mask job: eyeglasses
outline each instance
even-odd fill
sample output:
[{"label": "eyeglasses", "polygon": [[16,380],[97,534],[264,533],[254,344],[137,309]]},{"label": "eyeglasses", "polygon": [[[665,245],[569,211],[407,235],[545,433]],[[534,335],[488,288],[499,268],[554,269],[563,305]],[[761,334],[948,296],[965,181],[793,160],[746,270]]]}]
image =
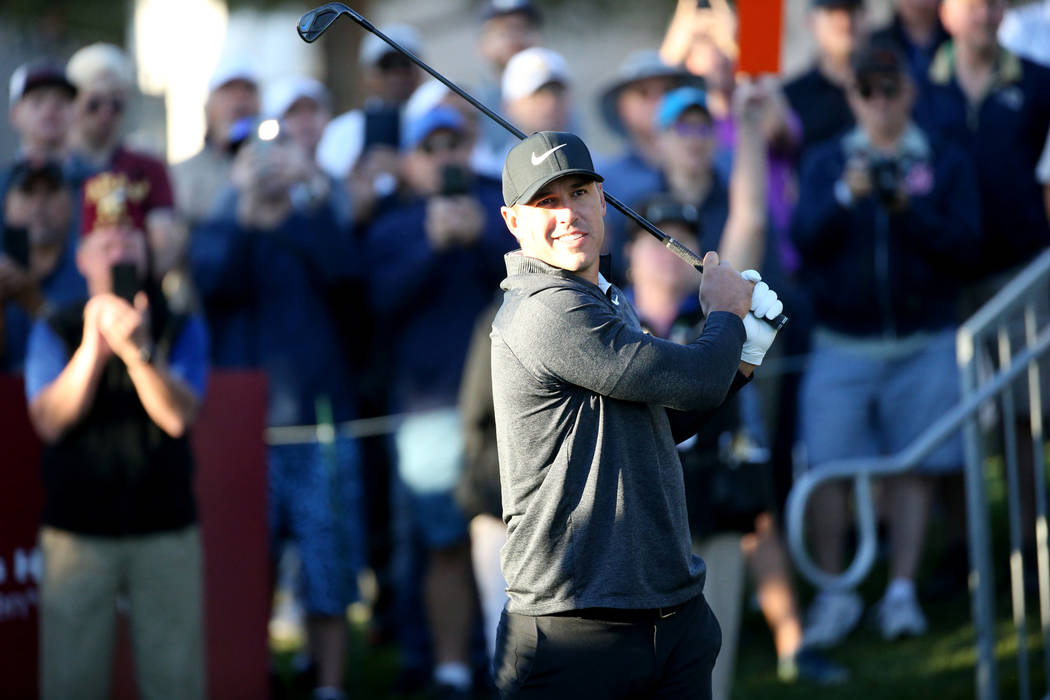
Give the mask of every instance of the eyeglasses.
[{"label": "eyeglasses", "polygon": [[678,136],[688,137],[707,138],[712,134],[713,128],[711,124],[685,121],[680,121],[673,124],[673,129]]},{"label": "eyeglasses", "polygon": [[422,143],[420,147],[423,152],[429,155],[433,155],[439,153],[455,151],[463,145],[465,139],[462,135],[455,133],[444,133],[440,134],[436,134],[425,139]]},{"label": "eyeglasses", "polygon": [[93,96],[88,99],[85,104],[85,108],[88,113],[94,114],[100,111],[107,105],[115,114],[121,114],[125,107],[125,102],[123,98],[115,97],[109,97]]},{"label": "eyeglasses", "polygon": [[857,83],[856,88],[858,93],[862,99],[868,100],[876,95],[880,95],[887,99],[893,99],[900,95],[902,91],[902,86],[900,81],[896,80],[885,80],[881,81],[861,81]]}]

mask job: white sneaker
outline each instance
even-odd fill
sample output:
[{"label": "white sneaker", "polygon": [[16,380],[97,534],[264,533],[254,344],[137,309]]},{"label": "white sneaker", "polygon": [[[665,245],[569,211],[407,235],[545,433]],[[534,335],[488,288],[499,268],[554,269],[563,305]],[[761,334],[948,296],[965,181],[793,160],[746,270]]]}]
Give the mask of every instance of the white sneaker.
[{"label": "white sneaker", "polygon": [[893,640],[903,636],[920,636],[926,633],[927,627],[927,622],[915,595],[903,595],[885,596],[878,605],[876,613],[879,626],[883,637],[887,640]]},{"label": "white sneaker", "polygon": [[809,609],[806,620],[806,626],[803,632],[803,646],[807,648],[816,648],[825,649],[837,645],[855,628],[861,617],[863,609],[863,603],[860,597],[852,591],[821,591],[814,599]]}]

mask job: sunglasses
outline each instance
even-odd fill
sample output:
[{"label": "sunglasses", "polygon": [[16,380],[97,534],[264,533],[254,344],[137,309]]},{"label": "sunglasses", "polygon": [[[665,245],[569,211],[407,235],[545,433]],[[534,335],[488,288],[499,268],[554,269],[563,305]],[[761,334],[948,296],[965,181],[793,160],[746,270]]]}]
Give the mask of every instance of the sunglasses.
[{"label": "sunglasses", "polygon": [[866,100],[870,99],[876,95],[880,95],[885,98],[889,99],[893,99],[900,95],[902,91],[902,86],[899,80],[886,80],[882,81],[864,81],[858,82],[856,89],[861,98]]},{"label": "sunglasses", "polygon": [[712,134],[713,128],[711,124],[681,121],[673,124],[673,129],[678,136],[689,137],[707,138]]},{"label": "sunglasses", "polygon": [[124,111],[125,105],[124,99],[116,97],[108,97],[93,96],[88,99],[85,104],[85,108],[88,113],[94,114],[100,111],[107,106],[115,113],[120,114]]},{"label": "sunglasses", "polygon": [[385,72],[400,70],[408,70],[413,64],[409,59],[397,53],[388,53],[380,58],[376,65],[380,71]]},{"label": "sunglasses", "polygon": [[460,148],[464,142],[464,137],[455,133],[445,133],[443,134],[437,134],[424,140],[420,147],[423,152],[429,155],[454,151]]}]

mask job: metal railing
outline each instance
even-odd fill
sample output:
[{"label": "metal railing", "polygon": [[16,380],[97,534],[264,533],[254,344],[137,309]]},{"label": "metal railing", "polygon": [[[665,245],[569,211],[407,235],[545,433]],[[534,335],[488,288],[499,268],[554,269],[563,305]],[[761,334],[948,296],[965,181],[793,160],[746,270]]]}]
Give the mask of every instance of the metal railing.
[{"label": "metal railing", "polygon": [[[1050,684],[1050,554],[1048,548],[1044,439],[1039,361],[1050,350],[1050,322],[1045,313],[1050,302],[1050,251],[1045,251],[958,329],[957,356],[961,374],[962,396],[960,403],[939,419],[903,451],[893,456],[838,461],[799,475],[787,500],[787,531],[789,548],[801,574],[817,586],[831,591],[853,588],[868,574],[876,558],[877,530],[871,488],[873,479],[906,473],[958,430],[964,430],[966,498],[972,608],[977,644],[976,688],[978,700],[993,700],[999,696],[995,655],[995,601],[988,505],[984,472],[985,452],[978,427],[978,414],[989,407],[989,401],[997,396],[1002,427],[1010,541],[1011,594],[1018,649],[1018,687],[1021,700],[1030,698],[1023,562],[1020,482],[1016,447],[1014,385],[1021,374],[1027,372],[1030,428],[1034,458],[1035,541],[1045,677]],[[858,544],[853,560],[842,574],[828,574],[810,559],[805,542],[805,517],[807,504],[814,491],[826,483],[854,480]],[[1000,369],[990,375],[978,367],[991,364],[988,354],[994,347]],[[1023,349],[1014,353],[1017,335],[1023,335]]]}]

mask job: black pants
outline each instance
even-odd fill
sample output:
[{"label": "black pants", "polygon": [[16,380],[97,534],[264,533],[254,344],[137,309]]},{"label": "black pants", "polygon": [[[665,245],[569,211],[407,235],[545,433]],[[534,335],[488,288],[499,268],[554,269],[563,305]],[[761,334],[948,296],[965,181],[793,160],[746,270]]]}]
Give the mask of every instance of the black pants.
[{"label": "black pants", "polygon": [[693,698],[711,700],[711,672],[721,645],[721,629],[705,599],[700,595],[675,608],[658,611],[619,611],[596,609],[574,611],[557,615],[531,616],[504,612],[498,628],[494,665],[494,678],[502,699],[535,698]]}]

